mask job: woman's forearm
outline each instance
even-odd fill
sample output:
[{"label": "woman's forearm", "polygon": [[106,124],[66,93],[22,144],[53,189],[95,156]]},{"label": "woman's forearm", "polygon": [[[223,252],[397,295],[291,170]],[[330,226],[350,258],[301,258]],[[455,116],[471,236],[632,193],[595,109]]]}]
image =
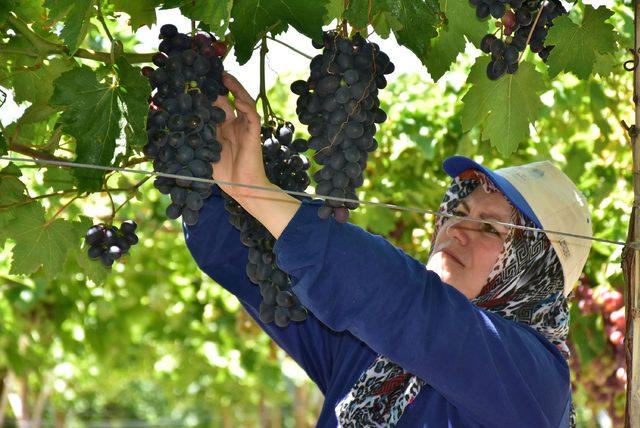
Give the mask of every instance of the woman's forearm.
[{"label": "woman's forearm", "polygon": [[252,190],[250,195],[244,196],[238,199],[238,203],[264,226],[277,240],[282,232],[294,216],[301,204],[300,201],[285,193],[277,186],[271,183],[268,183],[263,186],[277,191],[263,190]]}]

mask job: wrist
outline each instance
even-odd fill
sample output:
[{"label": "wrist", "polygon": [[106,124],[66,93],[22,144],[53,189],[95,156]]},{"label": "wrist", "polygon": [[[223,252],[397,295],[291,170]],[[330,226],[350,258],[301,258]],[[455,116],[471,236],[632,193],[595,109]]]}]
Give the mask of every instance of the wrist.
[{"label": "wrist", "polygon": [[246,211],[267,228],[272,235],[277,239],[297,211],[301,204],[301,202],[290,195],[283,192],[279,187],[272,183],[268,182],[264,186],[271,190],[253,189],[251,193],[241,196],[237,201]]}]

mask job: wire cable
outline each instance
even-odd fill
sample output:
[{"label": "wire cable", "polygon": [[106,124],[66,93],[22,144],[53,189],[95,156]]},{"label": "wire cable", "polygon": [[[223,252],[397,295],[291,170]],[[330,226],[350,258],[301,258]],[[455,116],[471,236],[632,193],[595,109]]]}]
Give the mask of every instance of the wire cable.
[{"label": "wire cable", "polygon": [[6,160],[16,162],[30,162],[38,164],[121,172],[126,173],[140,174],[209,183],[243,187],[280,193],[285,193],[296,196],[309,197],[326,200],[334,200],[342,202],[350,202],[397,210],[443,217],[461,219],[486,224],[492,224],[510,228],[541,232],[549,234],[588,240],[636,249],[640,249],[640,243],[634,242],[627,242],[577,234],[561,231],[541,229],[488,219],[483,219],[465,216],[459,216],[454,214],[426,209],[365,200],[356,200],[347,198],[331,197],[324,195],[271,188],[262,186],[218,180],[184,176],[160,172],[126,168],[42,159],[13,157],[9,156],[0,156],[0,160]]}]

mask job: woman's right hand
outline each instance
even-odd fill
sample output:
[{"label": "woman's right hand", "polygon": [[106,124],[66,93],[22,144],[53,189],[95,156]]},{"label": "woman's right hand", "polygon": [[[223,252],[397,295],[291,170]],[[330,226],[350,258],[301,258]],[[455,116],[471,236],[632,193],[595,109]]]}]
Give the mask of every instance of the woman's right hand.
[{"label": "woman's right hand", "polygon": [[[217,127],[217,137],[222,146],[221,157],[219,161],[213,165],[213,173],[212,178],[215,180],[261,186],[271,186],[264,169],[260,135],[261,127],[261,119],[256,109],[256,103],[246,90],[234,76],[224,73],[222,81],[235,98],[235,110],[226,96],[219,96],[214,104],[225,111],[226,115],[225,121]],[[256,190],[246,187],[217,183],[222,190],[239,202],[254,195]]]}]

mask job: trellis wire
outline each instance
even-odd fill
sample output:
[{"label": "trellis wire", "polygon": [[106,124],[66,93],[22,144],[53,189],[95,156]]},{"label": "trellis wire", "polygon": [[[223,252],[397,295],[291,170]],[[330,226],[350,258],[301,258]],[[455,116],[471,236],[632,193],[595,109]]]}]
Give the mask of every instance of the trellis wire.
[{"label": "trellis wire", "polygon": [[500,225],[504,227],[541,232],[556,235],[565,236],[615,245],[640,249],[640,243],[619,241],[553,230],[547,230],[488,219],[483,219],[465,216],[459,216],[454,214],[426,209],[398,205],[367,200],[356,200],[347,198],[333,197],[318,194],[271,188],[262,186],[218,180],[184,176],[160,172],[90,164],[31,158],[23,158],[8,156],[0,156],[0,160],[4,160],[16,162],[32,162],[38,164],[90,169],[149,175],[178,179],[184,179],[208,183],[242,187],[279,193],[285,193],[296,196],[307,197],[313,197],[325,200],[334,200],[342,202],[351,202],[402,211],[452,218],[462,219],[478,223]]}]

